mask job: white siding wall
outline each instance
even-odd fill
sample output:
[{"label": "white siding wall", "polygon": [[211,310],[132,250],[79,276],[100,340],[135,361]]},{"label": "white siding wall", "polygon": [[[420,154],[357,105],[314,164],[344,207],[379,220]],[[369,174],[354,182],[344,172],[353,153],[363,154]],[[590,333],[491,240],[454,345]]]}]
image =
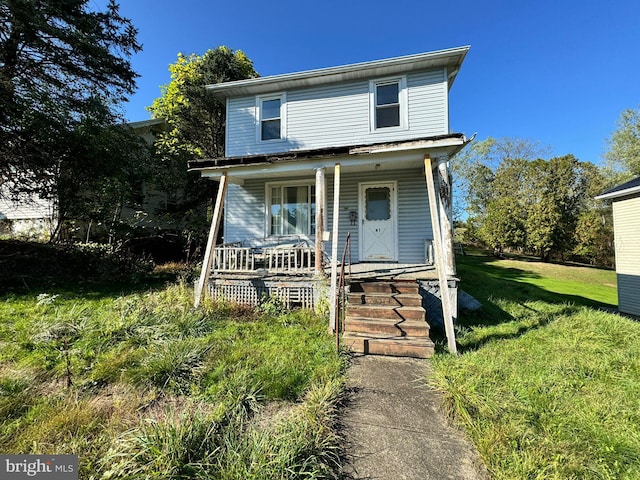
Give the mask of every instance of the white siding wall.
[{"label": "white siding wall", "polygon": [[[347,234],[351,231],[351,258],[354,263],[358,261],[358,243],[359,239],[358,224],[350,225],[349,211],[358,211],[358,183],[364,182],[397,180],[399,263],[424,263],[424,240],[432,238],[426,185],[423,172],[419,170],[410,171],[358,174],[343,173],[341,177],[339,238],[338,257],[342,255]],[[227,193],[224,242],[237,242],[252,238],[262,238],[265,233],[265,180],[251,180],[240,186],[231,184]],[[326,230],[332,231],[333,199],[333,176],[327,172],[326,182],[328,192],[327,207]],[[325,249],[331,254],[331,242],[325,242]]]},{"label": "white siding wall", "polygon": [[614,201],[613,207],[616,260],[616,267],[618,282],[619,311],[636,315],[640,315],[640,217],[640,195],[633,198]]},{"label": "white siding wall", "polygon": [[321,148],[335,146],[364,144],[448,134],[448,113],[447,82],[444,69],[434,70],[407,75],[408,105],[408,129],[400,131],[371,132],[369,118],[369,81],[364,81],[287,91],[286,116],[287,140],[279,142],[258,142],[256,136],[255,97],[241,97],[229,99],[227,125],[226,156],[236,156],[273,153],[292,150]]},{"label": "white siding wall", "polygon": [[226,197],[225,206],[224,243],[239,242],[248,239],[263,238],[265,234],[265,182],[260,180],[247,180],[243,186],[229,183]]}]

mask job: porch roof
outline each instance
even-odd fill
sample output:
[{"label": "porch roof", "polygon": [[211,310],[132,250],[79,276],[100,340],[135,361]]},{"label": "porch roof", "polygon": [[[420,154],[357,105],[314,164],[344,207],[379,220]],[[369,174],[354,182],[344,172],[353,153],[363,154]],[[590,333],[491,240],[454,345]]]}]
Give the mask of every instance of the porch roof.
[{"label": "porch roof", "polygon": [[[407,158],[417,159],[422,161],[418,154],[429,151],[435,154],[443,154],[452,155],[456,153],[470,141],[461,133],[453,133],[445,135],[433,136],[393,142],[338,146],[315,149],[297,150],[265,154],[192,160],[188,162],[189,171],[200,171],[203,176],[215,177],[221,175],[223,171],[234,170],[233,175],[244,176],[250,176],[256,174],[256,166],[263,175],[266,167],[273,167],[289,165],[290,169],[293,164],[315,160],[313,168],[317,168],[341,161],[351,157],[376,156],[371,159],[374,163],[385,161],[385,156],[393,155],[388,159],[393,160],[396,169],[398,166],[399,156],[403,155]],[[345,165],[347,168],[368,163],[361,158],[352,165]],[[307,169],[312,167],[305,163],[299,169]]]}]

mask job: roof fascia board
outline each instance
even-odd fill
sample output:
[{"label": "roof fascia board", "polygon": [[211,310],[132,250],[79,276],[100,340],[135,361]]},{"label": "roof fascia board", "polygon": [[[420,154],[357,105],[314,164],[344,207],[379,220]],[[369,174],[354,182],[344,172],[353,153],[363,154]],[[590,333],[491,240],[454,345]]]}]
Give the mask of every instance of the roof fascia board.
[{"label": "roof fascia board", "polygon": [[260,94],[265,92],[363,79],[375,76],[383,76],[437,67],[451,67],[452,78],[449,78],[449,84],[453,83],[454,78],[464,59],[470,47],[464,46],[455,48],[353,64],[290,73],[208,85],[206,87],[214,96],[225,97]]},{"label": "roof fascia board", "polygon": [[150,126],[159,125],[165,123],[165,119],[149,119],[147,120],[138,121],[132,122],[128,122],[124,125],[130,126],[129,127],[134,129],[147,127]]},{"label": "roof fascia board", "polygon": [[634,187],[609,193],[602,194],[594,198],[599,200],[603,199],[613,199],[621,197],[625,197],[636,193],[640,193],[640,185],[635,187]]},{"label": "roof fascia board", "polygon": [[424,147],[417,149],[394,150],[382,151],[375,153],[367,153],[349,154],[320,158],[316,158],[305,161],[291,161],[275,163],[264,163],[231,167],[208,167],[199,169],[202,177],[217,179],[225,172],[231,177],[253,177],[277,174],[292,174],[296,172],[307,172],[321,168],[330,168],[339,163],[345,170],[373,165],[388,166],[393,169],[400,163],[410,161],[417,161],[416,165],[421,166],[425,154],[428,153],[433,156],[445,155],[452,156],[466,143],[444,144],[430,148]]}]

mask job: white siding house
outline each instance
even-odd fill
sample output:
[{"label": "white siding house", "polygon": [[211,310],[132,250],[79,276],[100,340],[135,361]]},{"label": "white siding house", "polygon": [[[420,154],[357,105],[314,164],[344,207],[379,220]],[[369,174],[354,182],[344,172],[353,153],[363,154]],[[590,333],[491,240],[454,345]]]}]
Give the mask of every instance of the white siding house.
[{"label": "white siding house", "polygon": [[[221,183],[196,300],[197,304],[204,288],[215,295],[255,302],[262,292],[269,294],[289,281],[292,286],[286,295],[302,296],[316,303],[318,288],[310,286],[306,294],[300,286],[300,275],[307,273],[317,280],[331,271],[330,291],[335,295],[337,265],[343,258],[364,276],[405,275],[421,269],[422,275],[409,278],[436,281],[444,289],[457,285],[452,249],[450,158],[469,142],[464,134],[449,131],[449,92],[470,47],[463,47],[350,65],[209,85],[209,92],[226,103],[226,157],[189,161],[189,168]],[[436,272],[424,255],[432,244],[437,251],[436,260],[442,262]],[[220,227],[223,231],[224,245],[214,245]]]},{"label": "white siding house", "polygon": [[640,316],[640,176],[628,182],[613,188],[605,192],[596,198],[603,199],[608,199],[612,200],[615,244],[616,267],[618,290],[618,307],[620,312]]},{"label": "white siding house", "polygon": [[35,194],[29,195],[23,194],[14,198],[6,188],[0,194],[0,234],[23,237],[48,239],[51,233],[55,219],[55,202],[49,199],[43,198]]}]

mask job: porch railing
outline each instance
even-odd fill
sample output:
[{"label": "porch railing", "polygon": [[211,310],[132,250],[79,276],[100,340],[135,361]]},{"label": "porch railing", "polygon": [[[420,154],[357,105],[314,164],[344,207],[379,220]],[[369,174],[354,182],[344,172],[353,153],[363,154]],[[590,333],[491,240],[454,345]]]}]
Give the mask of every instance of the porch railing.
[{"label": "porch railing", "polygon": [[340,270],[340,274],[338,280],[336,300],[336,324],[335,328],[336,342],[336,348],[339,352],[340,346],[340,335],[344,329],[344,321],[346,314],[346,289],[345,266],[345,261],[347,262],[349,279],[351,276],[351,233],[348,231],[343,252]]},{"label": "porch railing", "polygon": [[313,272],[315,264],[315,248],[311,246],[283,246],[260,248],[231,245],[226,245],[214,248],[213,264],[212,268],[213,272],[240,273],[247,273],[260,271],[265,273],[284,274],[296,274]]}]

